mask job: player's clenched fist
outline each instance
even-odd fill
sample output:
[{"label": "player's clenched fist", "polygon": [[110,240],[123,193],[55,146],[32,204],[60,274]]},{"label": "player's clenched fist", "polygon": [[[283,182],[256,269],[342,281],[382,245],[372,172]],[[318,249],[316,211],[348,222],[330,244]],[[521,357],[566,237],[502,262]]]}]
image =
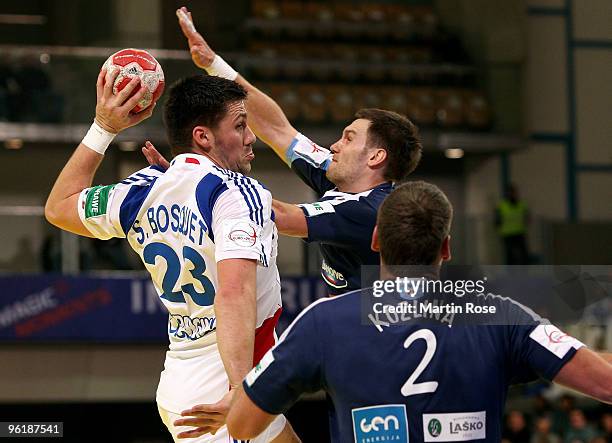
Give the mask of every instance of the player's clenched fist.
[{"label": "player's clenched fist", "polygon": [[151,116],[156,103],[153,103],[149,108],[142,112],[136,114],[130,112],[140,101],[147,91],[146,86],[141,86],[139,77],[133,78],[128,85],[115,95],[113,92],[113,85],[118,74],[119,70],[112,72],[102,69],[98,77],[96,87],[97,100],[95,120],[97,124],[107,131],[113,133],[117,133],[125,129],[135,125]]}]

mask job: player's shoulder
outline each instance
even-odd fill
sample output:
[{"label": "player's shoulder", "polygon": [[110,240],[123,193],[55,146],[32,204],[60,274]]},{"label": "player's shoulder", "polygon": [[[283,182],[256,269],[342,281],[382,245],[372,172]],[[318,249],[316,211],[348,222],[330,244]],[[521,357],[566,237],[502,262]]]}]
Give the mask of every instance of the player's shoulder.
[{"label": "player's shoulder", "polygon": [[330,297],[320,298],[304,309],[301,314],[314,316],[319,320],[336,322],[344,315],[351,315],[360,310],[362,297],[367,296],[371,296],[372,292],[372,288],[362,288],[342,294]]},{"label": "player's shoulder", "polygon": [[331,327],[338,326],[344,323],[343,318],[359,312],[360,308],[360,301],[364,290],[360,289],[336,296],[319,298],[304,309],[299,314],[283,333],[280,339],[281,343],[289,334],[301,336],[299,337],[311,339],[312,337],[311,331],[311,327],[315,329],[314,333],[326,335],[325,331]]},{"label": "player's shoulder", "polygon": [[[510,297],[492,293],[488,293],[480,293],[466,294],[462,303],[464,304],[471,303],[472,306],[479,306],[485,308],[487,312],[492,312],[493,315],[486,317],[486,323],[490,324],[505,325],[513,325],[534,326],[548,321],[544,319],[529,307],[521,303]],[[473,309],[473,312],[483,312],[483,309]],[[477,323],[483,321],[478,314],[473,314],[480,319]]]},{"label": "player's shoulder", "polygon": [[385,182],[375,187],[362,192],[356,193],[343,192],[335,188],[324,193],[321,199],[323,201],[333,200],[337,204],[341,204],[345,202],[370,207],[375,210],[379,207],[383,200],[390,194],[394,187],[391,182]]},{"label": "player's shoulder", "polygon": [[138,207],[150,192],[155,183],[164,175],[164,169],[157,166],[149,166],[133,173],[116,184],[91,188],[94,200],[98,192],[102,198],[106,194],[109,199],[113,199],[114,204],[120,204],[121,208],[128,207],[132,209]]},{"label": "player's shoulder", "polygon": [[133,173],[118,183],[117,186],[122,187],[145,186],[151,186],[156,180],[164,175],[165,170],[160,167],[155,165],[151,165]]}]

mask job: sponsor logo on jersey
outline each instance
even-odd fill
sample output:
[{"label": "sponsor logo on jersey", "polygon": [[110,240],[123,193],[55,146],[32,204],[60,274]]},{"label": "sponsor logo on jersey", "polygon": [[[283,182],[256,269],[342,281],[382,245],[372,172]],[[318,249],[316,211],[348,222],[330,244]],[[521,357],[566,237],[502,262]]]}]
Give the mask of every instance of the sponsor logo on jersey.
[{"label": "sponsor logo on jersey", "polygon": [[564,358],[570,349],[578,349],[585,345],[573,337],[566,334],[553,325],[549,324],[540,324],[532,331],[529,337],[555,355],[559,358]]},{"label": "sponsor logo on jersey", "polygon": [[429,433],[432,437],[438,437],[442,431],[442,427],[441,422],[437,419],[435,418],[430,420],[428,424],[427,429]]},{"label": "sponsor logo on jersey", "polygon": [[572,337],[560,330],[553,326],[545,325],[544,330],[548,338],[550,343],[554,343],[557,344],[571,341]]},{"label": "sponsor logo on jersey", "polygon": [[97,186],[90,189],[85,198],[85,219],[105,215],[107,211],[109,195],[110,192],[116,185],[110,185],[108,186]]},{"label": "sponsor logo on jersey", "polygon": [[272,350],[269,350],[261,359],[257,365],[249,372],[245,378],[246,383],[250,387],[257,379],[269,366],[274,360],[274,356],[273,355]]},{"label": "sponsor logo on jersey", "polygon": [[424,442],[433,442],[442,441],[446,442],[459,441],[468,441],[482,439],[486,438],[486,411],[479,411],[477,412],[465,412],[451,413],[429,414],[423,414],[423,428]]},{"label": "sponsor logo on jersey", "polygon": [[315,216],[327,213],[334,213],[335,209],[332,203],[328,201],[322,201],[309,204],[303,204],[297,205],[303,208],[306,212],[308,216]]},{"label": "sponsor logo on jersey", "polygon": [[405,405],[379,405],[361,408],[352,409],[353,426],[355,442],[359,443],[392,442],[408,443],[409,439],[408,432],[408,425]]},{"label": "sponsor logo on jersey", "polygon": [[229,240],[240,246],[249,247],[254,246],[256,242],[257,238],[257,233],[253,227],[249,227],[248,229],[235,229],[230,232],[228,236]]},{"label": "sponsor logo on jersey", "polygon": [[344,288],[348,286],[348,281],[344,278],[343,274],[337,271],[332,268],[324,261],[322,263],[321,274],[325,282],[329,285],[335,288]]},{"label": "sponsor logo on jersey", "polygon": [[311,142],[312,149],[311,153],[315,153],[324,152],[324,150],[316,145],[314,142]]},{"label": "sponsor logo on jersey", "polygon": [[168,334],[179,339],[188,339],[193,341],[201,338],[216,330],[216,317],[192,317],[175,314],[170,314],[168,321]]}]

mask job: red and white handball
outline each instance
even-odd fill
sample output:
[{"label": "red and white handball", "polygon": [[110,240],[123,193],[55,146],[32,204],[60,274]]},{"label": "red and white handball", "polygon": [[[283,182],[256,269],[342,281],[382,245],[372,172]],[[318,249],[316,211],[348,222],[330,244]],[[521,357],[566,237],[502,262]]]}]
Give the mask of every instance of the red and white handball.
[{"label": "red and white handball", "polygon": [[[105,62],[103,66],[111,73],[118,69],[120,71],[114,83],[113,90],[113,94],[117,94],[120,91],[135,77],[139,77],[142,85],[146,86],[147,91],[143,97],[131,111],[137,113],[147,108],[160,97],[163,92],[165,86],[163,70],[158,62],[151,54],[144,50],[129,48],[118,51],[111,55]],[[137,93],[139,88],[135,88],[133,94]]]}]

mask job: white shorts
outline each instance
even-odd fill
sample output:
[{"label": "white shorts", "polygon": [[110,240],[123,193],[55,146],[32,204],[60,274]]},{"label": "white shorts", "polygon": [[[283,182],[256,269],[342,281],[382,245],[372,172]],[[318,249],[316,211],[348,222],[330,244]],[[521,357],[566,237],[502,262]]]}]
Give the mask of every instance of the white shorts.
[{"label": "white shorts", "polygon": [[[189,426],[174,426],[174,421],[182,417],[178,414],[166,410],[158,406],[159,413],[162,420],[168,429],[176,443],[241,443],[244,441],[231,438],[228,434],[227,427],[223,426],[215,435],[207,434],[196,438],[180,439],[176,437],[178,433],[191,429]],[[283,429],[286,423],[286,419],[283,415],[279,415],[275,419],[268,427],[265,431],[254,439],[247,441],[250,443],[268,443],[279,435]]]}]

